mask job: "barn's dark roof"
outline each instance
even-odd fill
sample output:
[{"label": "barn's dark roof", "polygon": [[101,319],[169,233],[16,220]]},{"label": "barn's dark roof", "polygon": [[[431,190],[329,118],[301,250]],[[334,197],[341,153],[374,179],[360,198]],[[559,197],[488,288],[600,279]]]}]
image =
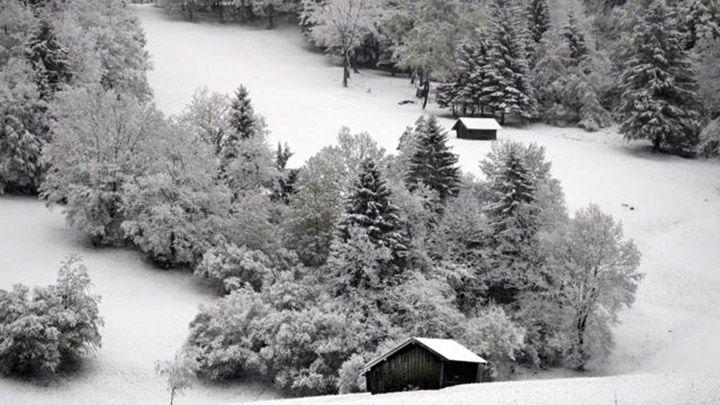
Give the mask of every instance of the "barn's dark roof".
[{"label": "barn's dark roof", "polygon": [[411,344],[418,344],[433,353],[447,361],[453,361],[483,364],[488,362],[487,361],[452,339],[435,339],[429,338],[411,337],[406,340],[394,348],[368,363],[362,370],[363,375],[373,367],[405,347]]},{"label": "barn's dark roof", "polygon": [[462,122],[465,127],[470,130],[501,130],[502,128],[495,119],[491,118],[477,118],[461,117],[455,124],[452,129],[455,130],[459,122]]}]

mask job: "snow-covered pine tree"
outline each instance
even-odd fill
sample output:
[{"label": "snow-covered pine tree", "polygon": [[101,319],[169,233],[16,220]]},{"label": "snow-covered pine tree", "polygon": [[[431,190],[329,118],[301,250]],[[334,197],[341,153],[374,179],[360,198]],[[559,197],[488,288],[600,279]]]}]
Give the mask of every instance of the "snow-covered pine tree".
[{"label": "snow-covered pine tree", "polygon": [[230,124],[236,133],[237,137],[228,136],[226,143],[238,138],[245,139],[253,137],[256,133],[257,127],[257,118],[255,114],[248,91],[245,86],[240,85],[236,91],[231,103],[230,114]]},{"label": "snow-covered pine tree", "polygon": [[446,84],[438,87],[437,92],[437,100],[440,107],[451,108],[454,114],[469,115],[483,114],[484,110],[480,98],[482,94],[482,88],[484,76],[482,68],[487,62],[487,44],[483,38],[476,41],[464,41],[458,46],[456,66]]},{"label": "snow-covered pine tree", "polygon": [[620,88],[624,89],[618,110],[622,121],[621,131],[627,139],[646,139],[652,141],[655,151],[659,151],[663,144],[675,150],[693,150],[698,142],[699,124],[697,85],[687,52],[683,48],[683,35],[679,31],[663,5],[659,2],[654,2],[649,8],[643,17],[639,19],[629,45],[629,59],[624,63]]},{"label": "snow-covered pine tree", "polygon": [[338,225],[338,231],[341,239],[345,240],[350,237],[350,228],[357,227],[365,230],[370,240],[376,245],[390,249],[394,256],[401,256],[406,249],[406,244],[398,214],[398,209],[391,201],[391,191],[372,159],[367,159],[362,162],[358,179],[351,191],[347,203],[345,212]]},{"label": "snow-covered pine tree", "polygon": [[26,57],[31,63],[36,73],[37,84],[40,91],[41,100],[49,100],[59,90],[62,85],[68,83],[72,76],[70,68],[67,61],[67,49],[59,42],[52,26],[48,20],[43,19],[33,31],[27,44]]},{"label": "snow-covered pine tree", "polygon": [[540,223],[536,194],[538,187],[537,173],[533,173],[524,156],[528,153],[520,143],[509,143],[493,148],[488,160],[481,162],[481,168],[489,182],[489,197],[484,210],[488,218],[490,233],[488,243],[490,249],[489,258],[492,262],[491,269],[485,276],[488,287],[488,297],[502,304],[507,304],[515,301],[517,293],[530,287],[536,258],[537,233]]},{"label": "snow-covered pine tree", "polygon": [[571,10],[568,14],[568,21],[563,30],[563,35],[570,50],[570,57],[576,67],[584,58],[588,57],[589,51],[586,45],[585,38],[578,25],[577,19]]},{"label": "snow-covered pine tree", "polygon": [[459,170],[457,166],[458,158],[450,149],[447,144],[447,134],[440,126],[434,116],[430,116],[426,121],[423,126],[416,129],[419,133],[418,141],[413,155],[410,161],[409,170],[406,176],[406,182],[410,190],[415,190],[420,184],[424,184],[436,192],[442,202],[457,194],[460,180],[459,175]]},{"label": "snow-covered pine tree", "polygon": [[531,37],[535,43],[539,43],[541,40],[544,34],[550,27],[550,17],[547,0],[530,0],[527,11],[529,18],[529,30]]},{"label": "snow-covered pine tree", "polygon": [[515,114],[526,119],[532,118],[536,113],[536,102],[530,78],[525,39],[517,27],[523,28],[525,24],[518,24],[518,16],[522,14],[517,5],[507,0],[495,0],[491,6],[491,27],[488,42],[488,62],[482,67],[482,88],[479,98],[484,106],[488,107],[488,112],[499,115],[502,124],[506,114]]},{"label": "snow-covered pine tree", "polygon": [[680,31],[685,34],[684,43],[686,51],[694,48],[699,41],[704,38],[720,38],[720,4],[715,0],[675,0],[672,3]]}]

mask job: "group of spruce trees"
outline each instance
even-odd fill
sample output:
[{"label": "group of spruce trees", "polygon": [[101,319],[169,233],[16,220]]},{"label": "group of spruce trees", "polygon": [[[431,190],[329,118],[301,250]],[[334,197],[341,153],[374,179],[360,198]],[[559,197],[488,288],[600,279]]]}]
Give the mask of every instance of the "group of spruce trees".
[{"label": "group of spruce trees", "polygon": [[719,7],[701,7],[704,3],[700,1],[687,5],[680,2],[669,7],[658,1],[651,2],[641,14],[633,19],[631,31],[619,35],[627,35],[627,40],[613,51],[614,75],[619,78],[613,85],[601,87],[599,76],[608,73],[598,72],[594,54],[587,45],[584,34],[572,12],[568,12],[567,23],[561,30],[552,27],[547,0],[532,0],[524,11],[513,1],[496,0],[491,3],[490,26],[473,40],[467,40],[458,45],[455,67],[446,83],[438,88],[438,102],[441,107],[448,107],[457,115],[496,116],[502,121],[509,113],[525,119],[536,118],[555,124],[576,124],[591,131],[609,125],[614,112],[621,123],[621,131],[627,139],[645,139],[651,141],[656,152],[662,148],[678,152],[693,152],[698,143],[701,125],[707,117],[702,117],[695,76],[689,51],[702,35],[718,38],[718,31],[712,29]]}]

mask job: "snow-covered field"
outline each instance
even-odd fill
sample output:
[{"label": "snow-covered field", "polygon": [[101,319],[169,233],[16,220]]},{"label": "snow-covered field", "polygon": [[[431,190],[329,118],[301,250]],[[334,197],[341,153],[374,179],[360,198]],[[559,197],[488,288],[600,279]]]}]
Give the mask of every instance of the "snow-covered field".
[{"label": "snow-covered field", "polygon": [[[365,395],[306,400],[302,403],[374,404],[380,402],[390,404],[494,403],[533,404],[720,404],[720,164],[650,154],[643,145],[625,145],[614,130],[590,134],[538,125],[521,129],[506,128],[499,138],[541,143],[553,165],[553,174],[562,181],[570,210],[595,202],[624,223],[627,235],[635,239],[643,254],[642,270],[646,275],[633,308],[622,315],[623,324],[616,329],[617,349],[606,365],[599,366],[595,375],[632,374],[627,376],[561,380],[527,381],[458,387],[435,393],[390,394],[378,398]],[[196,87],[207,85],[211,90],[231,93],[241,82],[249,88],[256,108],[268,120],[272,142],[288,142],[296,154],[291,164],[297,166],[323,146],[333,142],[340,126],[349,126],[353,132],[367,131],[389,150],[393,150],[404,127],[413,123],[422,112],[418,105],[397,105],[415,92],[406,78],[393,78],[377,71],[351,77],[350,89],[340,87],[341,71],[320,54],[308,50],[296,29],[268,30],[229,25],[175,21],[151,6],[137,6],[155,68],[149,76],[159,107],[168,114],[180,111]],[[0,403],[50,404],[57,403],[161,403],[168,400],[162,383],[153,370],[155,360],[168,359],[181,344],[198,305],[211,299],[213,295],[199,288],[188,273],[158,271],[132,251],[91,248],[82,236],[66,227],[59,210],[49,211],[37,200],[4,197],[0,199],[0,288],[9,288],[16,282],[32,285],[52,283],[60,260],[71,251],[83,255],[98,293],[104,295],[100,311],[106,320],[102,348],[80,373],[46,387],[0,378]],[[176,401],[180,404],[240,402],[271,397],[273,392],[251,385],[231,384],[226,387],[197,387]],[[451,139],[464,170],[478,173],[477,163],[489,149],[489,143]],[[449,128],[451,121],[444,117],[441,122]]]},{"label": "snow-covered field", "polygon": [[258,405],[378,405],[476,405],[481,404],[504,405],[699,405],[715,405],[720,403],[720,373],[688,373],[686,374],[662,374],[545,380],[476,384],[452,387],[437,391],[417,391],[377,395],[361,394],[272,401],[256,403]]}]

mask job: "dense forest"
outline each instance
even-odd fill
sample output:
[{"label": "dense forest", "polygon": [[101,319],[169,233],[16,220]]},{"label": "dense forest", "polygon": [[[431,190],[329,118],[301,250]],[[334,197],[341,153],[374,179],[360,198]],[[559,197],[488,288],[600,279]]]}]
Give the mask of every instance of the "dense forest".
[{"label": "dense forest", "polygon": [[[176,362],[163,369],[173,377],[188,372],[210,380],[260,376],[291,396],[362,390],[360,369],[375,353],[408,336],[453,337],[492,362],[496,378],[506,378],[517,364],[533,367],[564,366],[582,371],[609,355],[618,310],[632,304],[640,281],[638,248],[624,237],[620,224],[593,204],[569,215],[562,191],[541,146],[499,141],[480,163],[483,180],[462,173],[444,131],[433,116],[422,116],[402,134],[395,154],[386,152],[367,134],[341,129],[335,145],[325,147],[298,168],[287,167],[291,147],[268,145],[269,123],[253,107],[250,93],[241,84],[232,96],[199,89],[181,114],[167,118],[155,108],[146,78],[149,65],[142,30],[127,3],[113,0],[1,1],[0,10],[0,186],[5,192],[37,194],[50,205],[61,206],[69,225],[85,233],[97,246],[134,246],[161,268],[190,269],[200,282],[216,287],[217,302],[199,310]],[[194,19],[210,14],[225,20],[265,19],[273,27],[285,13],[298,21],[308,38],[342,63],[345,84],[356,67],[382,67],[410,74],[426,99],[434,86],[438,104],[457,113],[582,126],[590,131],[617,122],[628,139],[646,139],[657,149],[686,154],[718,152],[720,8],[711,0],[669,2],[615,1],[579,3],[573,14],[549,1],[332,0],[328,1],[167,1],[164,6]]]}]

